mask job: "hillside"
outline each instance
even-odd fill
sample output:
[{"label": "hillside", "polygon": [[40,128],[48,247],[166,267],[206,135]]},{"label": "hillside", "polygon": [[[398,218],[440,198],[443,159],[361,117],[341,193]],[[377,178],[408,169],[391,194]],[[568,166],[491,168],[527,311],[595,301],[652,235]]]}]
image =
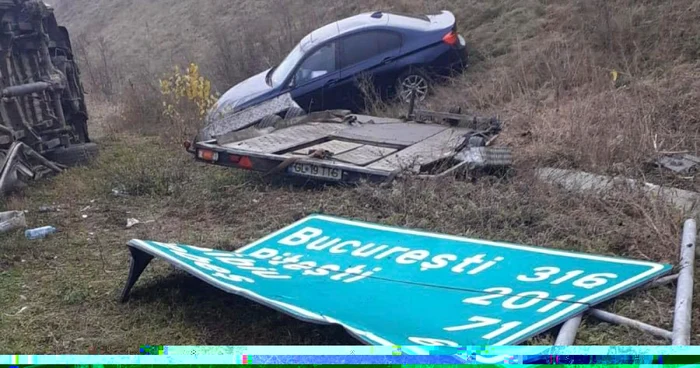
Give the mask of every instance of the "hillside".
[{"label": "hillside", "polygon": [[[26,191],[0,200],[0,210],[26,210],[30,226],[53,225],[60,231],[41,241],[28,241],[22,232],[0,234],[0,309],[8,312],[0,320],[0,353],[136,353],[137,344],[194,345],[349,345],[359,343],[339,327],[307,324],[183,276],[156,262],[145,272],[127,304],[116,302],[128,273],[129,253],[124,245],[133,238],[182,243],[230,251],[314,213],[454,235],[673,264],[677,265],[681,222],[687,215],[661,201],[630,191],[614,191],[603,198],[569,192],[536,179],[534,168],[555,167],[624,176],[659,184],[700,191],[700,174],[674,175],[648,164],[662,153],[672,151],[700,155],[700,83],[700,1],[608,0],[364,0],[343,2],[334,0],[52,0],[59,18],[71,32],[89,99],[92,132],[102,152],[95,162],[30,186]],[[445,9],[453,11],[470,48],[471,66],[465,73],[436,88],[426,107],[443,110],[459,105],[469,112],[498,115],[506,125],[497,143],[513,148],[516,160],[512,177],[416,179],[402,178],[391,185],[325,186],[274,178],[197,163],[182,147],[182,138],[191,139],[202,121],[200,111],[188,100],[169,110],[172,96],[161,93],[160,79],[176,65],[198,64],[198,71],[221,92],[248,76],[278,62],[304,34],[321,25],[357,12],[379,9],[423,13]],[[599,307],[671,331],[675,284],[631,292]],[[607,324],[586,314],[577,336],[576,345],[666,345],[668,341],[622,326]],[[692,344],[700,343],[700,283],[695,282]],[[528,344],[552,345],[557,329],[529,339]],[[406,107],[379,105],[368,112],[395,115]],[[124,228],[130,217],[144,222],[132,228]],[[38,210],[48,205],[61,209],[54,212]]]},{"label": "hillside", "polygon": [[[475,1],[391,2],[328,3],[320,0],[294,4],[269,1],[198,1],[156,0],[152,1],[60,0],[56,5],[59,18],[69,26],[83,54],[84,64],[98,70],[101,61],[111,69],[110,84],[123,86],[129,81],[148,82],[173,65],[196,62],[221,92],[240,80],[277,62],[303,35],[320,25],[357,12],[380,8],[419,13],[448,9],[457,15],[459,28],[469,41],[472,58],[472,71],[439,92],[433,103],[439,108],[461,105],[477,112],[496,113],[506,118],[514,131],[507,137],[524,150],[529,159],[608,172],[614,167],[630,175],[639,175],[644,161],[653,157],[653,150],[688,150],[696,152],[699,132],[697,98],[700,25],[693,18],[700,5],[695,1],[679,1],[666,3],[627,1],[571,1],[557,2],[501,0],[489,3]],[[617,83],[610,80],[613,69],[621,75]]]}]

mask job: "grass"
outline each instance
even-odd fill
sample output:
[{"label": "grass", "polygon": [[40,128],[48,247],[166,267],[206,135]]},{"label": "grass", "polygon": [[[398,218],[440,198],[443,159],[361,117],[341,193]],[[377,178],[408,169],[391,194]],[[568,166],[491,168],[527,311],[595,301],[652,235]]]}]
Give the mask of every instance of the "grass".
[{"label": "grass", "polygon": [[[105,0],[59,0],[58,17],[70,27],[84,68],[84,82],[91,93],[92,130],[103,150],[100,159],[88,167],[74,169],[4,200],[0,209],[26,210],[30,226],[55,225],[60,233],[40,241],[27,241],[20,232],[0,236],[0,353],[83,353],[96,350],[106,353],[134,353],[140,344],[207,345],[358,344],[339,327],[309,325],[227,294],[156,262],[145,272],[127,305],[116,302],[128,270],[127,241],[134,237],[232,250],[315,212],[367,221],[444,233],[676,264],[682,214],[633,193],[619,193],[604,200],[567,193],[533,179],[534,167],[551,166],[627,176],[700,191],[700,175],[682,179],[646,165],[662,151],[685,151],[700,155],[699,83],[697,1],[637,2],[629,0],[549,1],[362,1],[350,3],[310,1],[301,6],[240,0],[232,3],[160,0],[130,4]],[[437,181],[400,180],[390,187],[368,186],[348,187],[293,184],[283,180],[264,180],[249,174],[197,164],[177,145],[156,135],[172,129],[159,111],[162,98],[154,86],[158,76],[175,64],[197,62],[221,90],[277,62],[299,37],[323,23],[375,8],[420,12],[451,9],[470,45],[472,64],[469,72],[436,89],[426,107],[443,110],[459,104],[465,112],[498,115],[507,123],[499,142],[515,149],[516,175],[508,180],[484,178],[472,183],[447,178]],[[675,291],[672,285],[623,296],[601,307],[670,330]],[[576,344],[627,345],[665,344],[647,334],[585,318]],[[530,344],[552,344],[555,330],[530,339]],[[47,204],[62,205],[62,212],[40,213],[36,209]],[[127,217],[156,222],[125,229]],[[700,344],[700,319],[693,322],[693,344]],[[390,112],[392,106],[370,105],[373,113]],[[610,71],[618,70],[622,79],[612,82]],[[700,291],[696,286],[694,306],[700,305]]]},{"label": "grass", "polygon": [[[202,345],[232,345],[359,344],[339,327],[304,323],[209,286],[156,260],[135,286],[130,303],[117,303],[130,265],[126,242],[134,237],[232,250],[314,212],[386,224],[473,237],[550,246],[556,248],[669,262],[675,261],[679,214],[639,198],[621,197],[605,203],[596,199],[569,195],[542,185],[529,185],[527,175],[506,182],[487,178],[472,184],[449,179],[442,182],[402,181],[389,188],[371,186],[347,187],[286,184],[282,181],[264,181],[249,174],[194,163],[188,155],[155,138],[136,138],[125,135],[102,142],[101,157],[88,167],[74,169],[5,200],[4,209],[27,210],[29,226],[54,225],[60,232],[44,240],[28,241],[21,232],[0,235],[0,311],[0,353],[85,353],[97,349],[104,353],[136,353],[139,344]],[[671,286],[636,292],[605,305],[605,309],[670,329],[674,296]],[[664,343],[630,329],[586,319],[576,344],[632,345]],[[551,344],[554,334],[548,332],[529,341],[534,344]],[[156,221],[124,229],[127,217]],[[39,213],[38,208],[46,204],[61,205],[61,212]],[[122,188],[127,196],[113,196],[112,188]],[[647,216],[662,227],[652,229]]]}]

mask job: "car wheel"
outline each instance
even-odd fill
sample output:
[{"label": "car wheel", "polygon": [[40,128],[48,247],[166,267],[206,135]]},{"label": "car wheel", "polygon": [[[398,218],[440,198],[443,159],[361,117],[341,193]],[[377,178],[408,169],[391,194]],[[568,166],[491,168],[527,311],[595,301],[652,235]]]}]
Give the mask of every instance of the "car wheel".
[{"label": "car wheel", "polygon": [[46,153],[46,158],[57,163],[70,167],[79,166],[87,163],[98,155],[98,146],[94,143],[86,143],[82,144],[75,144],[65,148],[60,148],[47,154]]},{"label": "car wheel", "polygon": [[284,120],[288,120],[297,117],[306,115],[306,113],[303,109],[295,107],[290,107],[285,114],[284,119]]},{"label": "car wheel", "polygon": [[425,100],[430,92],[432,82],[424,71],[417,69],[411,69],[400,75],[397,81],[398,98],[403,102],[410,102],[412,91],[416,91],[416,101],[421,101]]},{"label": "car wheel", "polygon": [[256,124],[257,129],[262,129],[271,127],[275,126],[276,123],[283,120],[280,116],[276,115],[269,115],[265,117],[264,117],[260,122]]}]

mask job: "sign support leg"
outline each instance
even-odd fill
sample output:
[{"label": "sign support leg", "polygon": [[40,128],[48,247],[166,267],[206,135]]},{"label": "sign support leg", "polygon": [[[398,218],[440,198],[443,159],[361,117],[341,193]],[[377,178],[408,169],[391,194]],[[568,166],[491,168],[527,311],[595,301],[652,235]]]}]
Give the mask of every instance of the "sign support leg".
[{"label": "sign support leg", "polygon": [[674,316],[672,345],[690,345],[690,337],[692,305],[692,300],[694,269],[694,264],[697,228],[695,220],[690,219],[685,222],[684,227],[681,245],[680,258],[680,269],[677,286]]},{"label": "sign support leg", "polygon": [[122,293],[120,302],[124,303],[128,300],[130,291],[138,279],[150,262],[154,257],[152,255],[134,247],[129,247],[130,252],[132,256],[131,264],[128,278],[125,286]]},{"label": "sign support leg", "polygon": [[635,328],[653,335],[665,338],[670,340],[673,337],[671,332],[642,322],[598,309],[590,309],[589,314],[603,321]]},{"label": "sign support leg", "polygon": [[557,346],[569,346],[574,344],[575,338],[582,319],[582,314],[579,315],[570,319],[563,324],[556,339],[555,344]]},{"label": "sign support leg", "polygon": [[678,274],[672,274],[674,275],[665,276],[651,282],[642,288],[646,290],[665,285],[669,284],[677,280],[679,276]]}]

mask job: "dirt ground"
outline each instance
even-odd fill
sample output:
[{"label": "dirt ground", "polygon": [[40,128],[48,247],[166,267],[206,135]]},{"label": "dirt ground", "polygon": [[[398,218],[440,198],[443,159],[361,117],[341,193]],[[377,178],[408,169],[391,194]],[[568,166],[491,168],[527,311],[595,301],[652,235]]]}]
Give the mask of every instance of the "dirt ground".
[{"label": "dirt ground", "polygon": [[[160,139],[114,135],[99,140],[103,152],[97,161],[86,167],[74,169],[54,178],[34,184],[24,192],[7,198],[1,208],[25,210],[30,227],[54,225],[60,232],[43,240],[28,241],[21,232],[0,235],[0,353],[135,353],[141,344],[200,345],[347,345],[360,344],[339,327],[308,324],[221,291],[183,273],[169,268],[163,261],[154,261],[138,282],[128,303],[120,304],[117,300],[127,276],[130,257],[125,243],[133,238],[182,243],[230,250],[246,244],[307,215],[322,213],[387,224],[481,238],[542,245],[572,250],[675,263],[681,217],[669,209],[637,198],[620,197],[604,204],[597,199],[574,196],[530,182],[526,172],[509,181],[486,178],[473,183],[447,179],[441,182],[401,181],[388,188],[365,185],[351,187],[291,183],[278,179],[267,182],[251,174],[198,164],[179,147],[162,143]],[[671,330],[674,293],[672,285],[625,295],[603,308]],[[586,318],[576,344],[633,345],[666,343],[644,333]],[[555,330],[529,340],[530,344],[552,344]],[[125,229],[127,217],[152,222]],[[55,206],[60,211],[40,213],[40,206]],[[695,319],[693,333],[700,331],[700,323]],[[700,290],[696,289],[696,306],[699,301]]]}]

